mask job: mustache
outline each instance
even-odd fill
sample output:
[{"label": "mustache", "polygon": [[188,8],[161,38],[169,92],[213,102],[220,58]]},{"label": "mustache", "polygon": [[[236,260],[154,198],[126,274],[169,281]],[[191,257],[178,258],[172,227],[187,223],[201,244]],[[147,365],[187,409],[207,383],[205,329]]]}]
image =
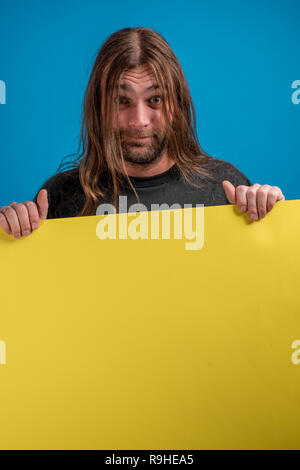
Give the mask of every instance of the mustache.
[{"label": "mustache", "polygon": [[141,133],[137,133],[121,132],[121,136],[124,137],[134,137],[136,138],[151,137],[155,135],[153,133],[149,134]]}]

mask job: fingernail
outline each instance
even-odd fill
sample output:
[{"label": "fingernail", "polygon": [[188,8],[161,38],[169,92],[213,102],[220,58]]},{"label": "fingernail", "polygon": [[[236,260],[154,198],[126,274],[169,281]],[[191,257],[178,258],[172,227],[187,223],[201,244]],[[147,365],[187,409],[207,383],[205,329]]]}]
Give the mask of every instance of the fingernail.
[{"label": "fingernail", "polygon": [[251,221],[253,221],[257,220],[257,216],[254,214],[250,214],[249,217]]},{"label": "fingernail", "polygon": [[23,232],[24,236],[28,236],[30,233],[31,232],[27,230]]},{"label": "fingernail", "polygon": [[14,238],[20,238],[21,234],[20,236],[20,233],[16,233],[14,236],[16,237]]},{"label": "fingernail", "polygon": [[241,206],[240,209],[241,212],[245,212],[246,210],[246,206]]},{"label": "fingernail", "polygon": [[32,228],[33,230],[37,229],[38,225],[36,223],[32,223]]}]

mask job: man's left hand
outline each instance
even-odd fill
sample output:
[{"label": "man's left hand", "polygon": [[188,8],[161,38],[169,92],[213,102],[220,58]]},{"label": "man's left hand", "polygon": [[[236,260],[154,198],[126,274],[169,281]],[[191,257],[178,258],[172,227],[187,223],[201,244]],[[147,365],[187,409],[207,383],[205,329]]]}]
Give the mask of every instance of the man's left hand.
[{"label": "man's left hand", "polygon": [[248,216],[251,221],[254,221],[263,218],[273,207],[276,201],[286,200],[279,187],[275,186],[255,184],[251,186],[241,185],[235,188],[233,184],[226,179],[222,183],[228,201],[232,204],[236,204],[241,212],[245,212],[248,211]]}]

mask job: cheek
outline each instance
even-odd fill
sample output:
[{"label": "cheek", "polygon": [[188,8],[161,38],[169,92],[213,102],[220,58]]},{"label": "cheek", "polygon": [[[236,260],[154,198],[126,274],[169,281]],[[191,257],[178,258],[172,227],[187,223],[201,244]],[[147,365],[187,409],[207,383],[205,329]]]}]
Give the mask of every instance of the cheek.
[{"label": "cheek", "polygon": [[126,116],[124,112],[123,111],[119,111],[119,115],[118,116],[116,112],[113,116],[113,124],[114,128],[122,128],[126,127]]},{"label": "cheek", "polygon": [[164,126],[165,122],[164,118],[163,113],[162,111],[157,111],[153,116],[153,124],[156,126],[160,126],[158,127]]}]

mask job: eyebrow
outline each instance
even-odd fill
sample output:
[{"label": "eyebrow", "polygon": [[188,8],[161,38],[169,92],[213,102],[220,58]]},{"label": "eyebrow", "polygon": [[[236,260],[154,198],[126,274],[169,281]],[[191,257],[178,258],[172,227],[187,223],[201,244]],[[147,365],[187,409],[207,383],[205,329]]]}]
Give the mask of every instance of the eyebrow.
[{"label": "eyebrow", "polygon": [[[129,84],[125,83],[121,83],[120,85],[120,89],[127,91],[133,90],[133,89]],[[154,84],[149,87],[143,90],[146,91],[147,91],[159,89],[159,85],[158,84]]]}]

